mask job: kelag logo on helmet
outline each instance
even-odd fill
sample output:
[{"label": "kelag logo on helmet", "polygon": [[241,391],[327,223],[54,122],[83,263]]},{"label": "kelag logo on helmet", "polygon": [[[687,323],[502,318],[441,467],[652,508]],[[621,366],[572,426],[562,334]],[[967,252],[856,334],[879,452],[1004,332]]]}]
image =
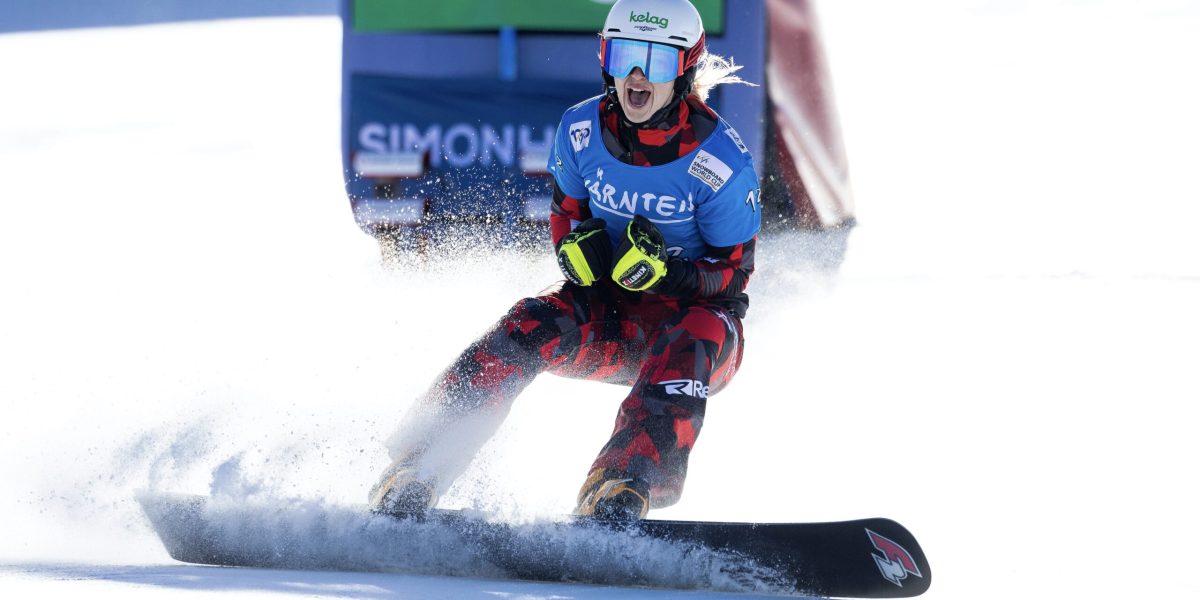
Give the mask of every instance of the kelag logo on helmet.
[{"label": "kelag logo on helmet", "polygon": [[[648,23],[654,25],[661,29],[669,27],[669,19],[653,15],[648,11],[643,14],[630,13],[630,23]],[[645,31],[652,31],[654,28],[643,26],[637,27]]]}]

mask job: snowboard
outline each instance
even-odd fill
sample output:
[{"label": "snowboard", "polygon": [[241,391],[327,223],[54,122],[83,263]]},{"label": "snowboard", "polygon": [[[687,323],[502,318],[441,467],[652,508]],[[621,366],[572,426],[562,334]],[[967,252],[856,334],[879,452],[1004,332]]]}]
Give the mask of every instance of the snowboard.
[{"label": "snowboard", "polygon": [[647,520],[624,522],[572,517],[534,521],[505,521],[480,512],[434,509],[424,516],[400,518],[370,513],[365,507],[296,500],[226,498],[144,492],[138,499],[171,558],[188,563],[242,567],[403,573],[517,579],[609,585],[848,598],[893,598],[918,596],[927,590],[932,579],[929,565],[915,537],[897,522],[880,518],[818,523],[756,523]]}]

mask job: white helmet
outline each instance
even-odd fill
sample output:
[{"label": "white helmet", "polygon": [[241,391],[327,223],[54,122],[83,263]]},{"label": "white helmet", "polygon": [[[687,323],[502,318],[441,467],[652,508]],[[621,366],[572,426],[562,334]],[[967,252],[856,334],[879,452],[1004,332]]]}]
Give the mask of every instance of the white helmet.
[{"label": "white helmet", "polygon": [[704,28],[700,14],[689,0],[618,0],[611,8],[601,32],[601,38],[622,38],[662,43],[687,49],[690,66],[698,59],[704,48]]}]

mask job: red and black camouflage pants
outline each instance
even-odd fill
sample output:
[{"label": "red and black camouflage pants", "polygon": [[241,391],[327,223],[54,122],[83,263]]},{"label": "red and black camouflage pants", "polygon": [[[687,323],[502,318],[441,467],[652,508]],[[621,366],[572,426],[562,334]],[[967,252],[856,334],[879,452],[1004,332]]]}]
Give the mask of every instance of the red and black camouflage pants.
[{"label": "red and black camouflage pants", "polygon": [[393,459],[403,458],[444,492],[504,419],[517,395],[541,372],[632,386],[619,410],[613,432],[592,466],[642,478],[650,487],[652,508],[675,504],[682,491],[689,455],[702,426],[707,398],[725,387],[740,366],[743,349],[741,321],[718,306],[701,302],[683,305],[673,299],[627,292],[611,284],[581,287],[564,281],[535,297],[519,300],[499,322],[473,343],[438,378],[405,419],[390,443]]}]

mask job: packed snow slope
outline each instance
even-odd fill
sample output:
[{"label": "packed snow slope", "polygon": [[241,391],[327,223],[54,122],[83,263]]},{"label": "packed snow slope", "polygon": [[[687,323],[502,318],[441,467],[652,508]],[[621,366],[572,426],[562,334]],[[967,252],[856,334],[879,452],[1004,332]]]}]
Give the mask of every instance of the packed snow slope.
[{"label": "packed snow slope", "polygon": [[[871,1],[820,5],[861,220],[837,277],[797,267],[803,241],[782,235],[762,240],[743,368],[731,386],[712,400],[683,499],[659,518],[777,521],[889,516],[915,531],[935,568],[931,598],[1194,598],[1200,594],[1193,572],[1196,490],[1200,277],[1199,115],[1200,8],[1193,1]],[[0,35],[0,482],[0,594],[171,597],[198,591],[225,597],[602,598],[616,593],[608,588],[431,577],[211,569],[172,564],[138,511],[133,495],[141,489],[358,503],[387,459],[381,442],[435,373],[511,304],[558,278],[549,254],[448,252],[426,267],[380,270],[375,245],[354,226],[341,184],[339,149],[339,22],[321,16]],[[537,381],[444,504],[505,512],[516,518],[567,511],[588,464],[609,433],[621,389],[548,377]],[[637,590],[628,597],[685,597],[684,593]]]}]

